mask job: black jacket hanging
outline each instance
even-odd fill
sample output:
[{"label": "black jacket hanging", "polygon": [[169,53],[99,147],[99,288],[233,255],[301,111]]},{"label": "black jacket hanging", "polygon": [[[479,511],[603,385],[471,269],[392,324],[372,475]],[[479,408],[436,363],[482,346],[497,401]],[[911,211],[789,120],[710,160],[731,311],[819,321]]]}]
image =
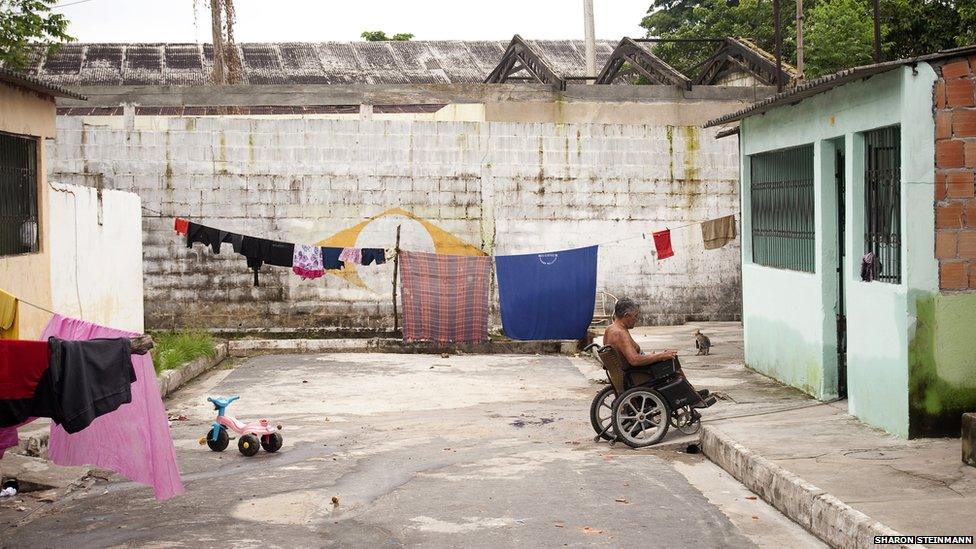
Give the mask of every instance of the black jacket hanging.
[{"label": "black jacket hanging", "polygon": [[247,264],[254,272],[254,285],[259,287],[258,272],[264,263],[275,266],[292,267],[294,258],[294,244],[253,237],[243,236],[239,252],[247,258]]}]

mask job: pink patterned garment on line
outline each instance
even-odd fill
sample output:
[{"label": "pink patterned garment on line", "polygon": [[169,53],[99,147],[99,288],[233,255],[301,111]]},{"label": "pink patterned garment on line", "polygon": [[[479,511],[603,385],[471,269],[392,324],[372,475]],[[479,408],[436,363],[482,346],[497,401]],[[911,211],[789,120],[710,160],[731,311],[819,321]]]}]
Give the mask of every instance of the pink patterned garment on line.
[{"label": "pink patterned garment on line", "polygon": [[324,276],[324,267],[322,251],[320,247],[306,244],[296,244],[293,259],[293,272],[305,279],[314,279]]},{"label": "pink patterned garment on line", "polygon": [[362,262],[362,250],[359,248],[343,248],[339,256],[339,260],[345,263],[350,263],[354,265],[360,265]]},{"label": "pink patterned garment on line", "polygon": [[[132,400],[115,411],[97,418],[83,431],[69,435],[57,424],[52,424],[49,447],[49,457],[55,464],[65,466],[92,465],[114,471],[135,482],[153,487],[157,500],[164,500],[184,492],[177,465],[165,407],[160,396],[151,354],[131,356],[138,380],[131,385]],[[53,336],[69,340],[86,340],[100,338],[134,337],[139,334],[101,326],[85,321],[54,315],[41,335],[41,341]]]}]

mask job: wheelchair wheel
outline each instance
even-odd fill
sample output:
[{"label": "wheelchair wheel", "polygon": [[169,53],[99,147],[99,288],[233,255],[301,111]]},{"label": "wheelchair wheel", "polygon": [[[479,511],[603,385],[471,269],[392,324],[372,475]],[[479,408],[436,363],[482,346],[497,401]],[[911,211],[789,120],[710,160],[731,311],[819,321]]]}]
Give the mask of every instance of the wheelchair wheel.
[{"label": "wheelchair wheel", "polygon": [[689,406],[685,406],[676,410],[672,414],[672,425],[680,432],[686,435],[691,435],[697,433],[701,427],[701,417]]},{"label": "wheelchair wheel", "polygon": [[646,387],[634,387],[621,394],[613,403],[612,414],[613,426],[618,439],[622,440],[629,446],[633,448],[640,448],[649,446],[657,443],[665,436],[670,424],[670,409],[661,394],[654,390]]},{"label": "wheelchair wheel", "polygon": [[612,416],[612,404],[615,398],[613,387],[609,385],[599,391],[594,398],[591,404],[590,413],[591,424],[594,430],[599,437],[605,440],[611,440],[613,437],[611,424]]}]

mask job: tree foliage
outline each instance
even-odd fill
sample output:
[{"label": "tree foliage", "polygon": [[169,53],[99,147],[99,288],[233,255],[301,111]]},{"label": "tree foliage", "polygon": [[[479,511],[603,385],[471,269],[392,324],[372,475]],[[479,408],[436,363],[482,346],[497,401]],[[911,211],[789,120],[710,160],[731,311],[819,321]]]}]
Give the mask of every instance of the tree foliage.
[{"label": "tree foliage", "polygon": [[830,73],[845,67],[869,64],[874,60],[874,39],[873,20],[871,14],[867,12],[868,4],[860,0],[821,0],[808,12],[804,35],[806,47],[805,52],[806,67],[804,72],[812,76]]},{"label": "tree foliage", "polygon": [[413,33],[399,33],[389,36],[383,31],[364,31],[361,35],[364,40],[369,41],[408,41],[415,37]]},{"label": "tree foliage", "polygon": [[[783,59],[789,63],[796,63],[796,0],[654,0],[642,23],[649,37],[672,38],[723,38],[727,36],[747,37],[769,52],[774,51],[773,1],[780,2]],[[880,0],[883,59],[888,60],[909,57],[976,42],[976,0]],[[803,0],[806,76],[810,77],[873,61],[873,41],[872,4],[870,0]],[[694,74],[698,66],[715,49],[713,44],[663,44],[655,46],[655,52],[682,72]]]},{"label": "tree foliage", "polygon": [[61,43],[74,40],[67,32],[68,20],[61,14],[50,12],[58,0],[0,0],[0,64],[7,68],[21,70],[27,66],[31,53],[35,51],[38,45],[47,47],[50,52],[57,48]]}]

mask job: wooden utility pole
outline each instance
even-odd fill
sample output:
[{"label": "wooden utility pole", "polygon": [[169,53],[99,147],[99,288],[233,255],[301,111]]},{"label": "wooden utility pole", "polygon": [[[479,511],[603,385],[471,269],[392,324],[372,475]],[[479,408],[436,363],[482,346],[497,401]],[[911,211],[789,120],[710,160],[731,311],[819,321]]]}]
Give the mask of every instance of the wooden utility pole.
[{"label": "wooden utility pole", "polygon": [[[597,73],[596,60],[595,29],[593,0],[583,0],[584,10],[585,44],[586,76],[591,77],[595,77]],[[588,83],[593,82],[588,80]]]},{"label": "wooden utility pole", "polygon": [[394,267],[392,284],[393,288],[392,294],[394,318],[394,332],[399,331],[398,316],[397,287],[398,273],[398,266],[400,250],[401,224],[397,226],[394,254]]},{"label": "wooden utility pole", "polygon": [[804,16],[803,7],[803,0],[796,0],[796,33],[797,55],[797,80],[803,80],[804,76],[804,54],[803,31]]},{"label": "wooden utility pole", "polygon": [[783,92],[782,62],[782,47],[781,28],[780,5],[780,0],[773,0],[774,24],[774,38],[775,48],[776,70],[776,83],[778,92]]},{"label": "wooden utility pole", "polygon": [[874,59],[875,63],[879,63],[882,61],[881,46],[880,15],[879,0],[873,0],[873,20],[874,42]]}]

